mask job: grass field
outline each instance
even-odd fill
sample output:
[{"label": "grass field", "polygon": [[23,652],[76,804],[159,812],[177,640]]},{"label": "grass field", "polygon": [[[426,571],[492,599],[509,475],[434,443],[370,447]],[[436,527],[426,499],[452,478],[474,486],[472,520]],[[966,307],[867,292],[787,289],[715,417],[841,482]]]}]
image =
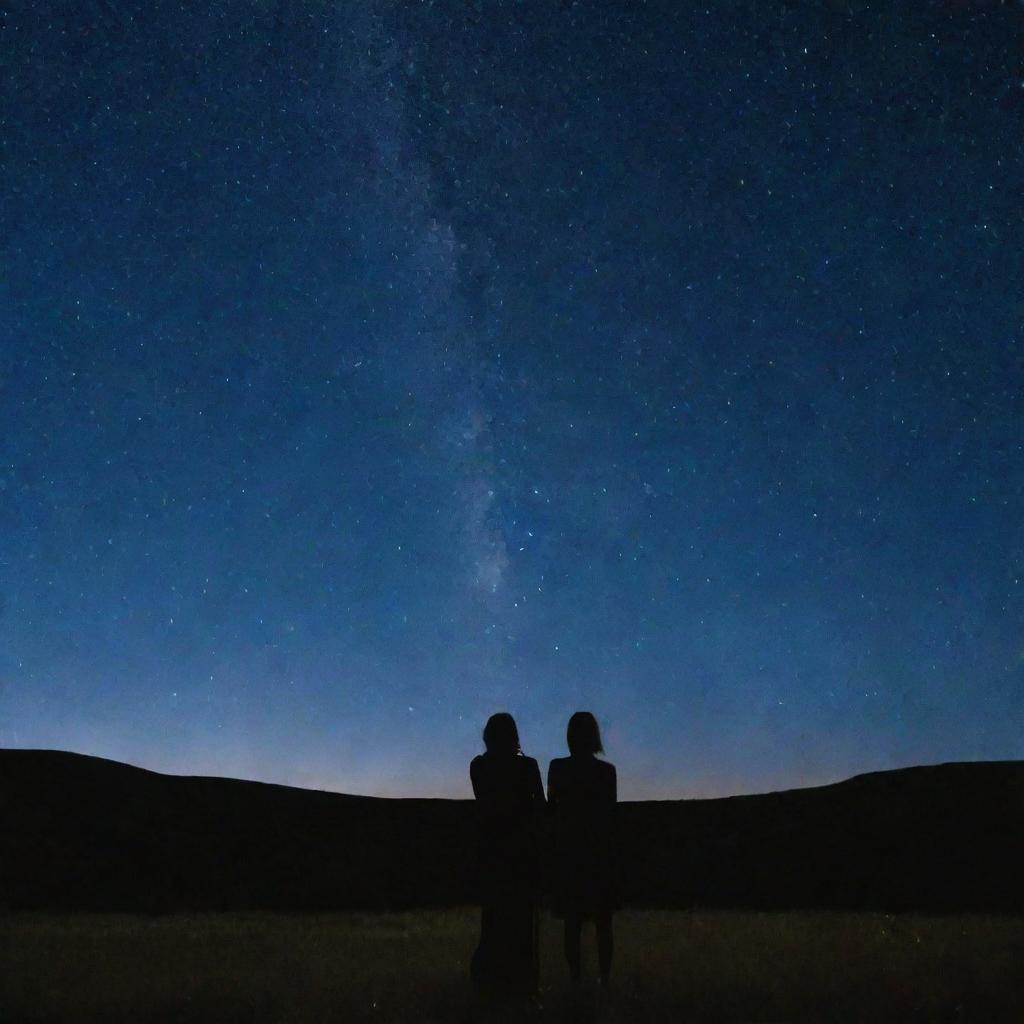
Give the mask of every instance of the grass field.
[{"label": "grass field", "polygon": [[541,993],[536,1006],[496,1009],[475,1005],[467,980],[467,963],[475,943],[477,912],[469,909],[398,914],[129,916],[9,915],[0,919],[0,1022],[244,1022],[353,1021],[407,1022],[499,1020],[572,1021],[901,1021],[1024,1021],[1024,920],[983,917],[931,917],[825,913],[623,912],[616,917],[616,960],[612,991],[602,994],[586,983],[576,994],[569,990],[561,957],[559,922],[543,920]]}]

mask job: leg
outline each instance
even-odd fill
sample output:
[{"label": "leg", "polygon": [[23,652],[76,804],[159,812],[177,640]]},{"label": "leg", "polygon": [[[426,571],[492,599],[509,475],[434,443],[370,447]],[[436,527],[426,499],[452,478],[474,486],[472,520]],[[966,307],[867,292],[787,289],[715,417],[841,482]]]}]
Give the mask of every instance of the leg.
[{"label": "leg", "polygon": [[529,996],[536,993],[538,985],[537,937],[538,923],[538,914],[535,906],[525,902],[521,907],[517,908],[515,925],[516,929],[515,957],[516,971],[516,993]]},{"label": "leg", "polygon": [[578,914],[571,912],[566,912],[564,924],[564,946],[566,959],[569,967],[570,977],[574,984],[580,980],[581,942],[582,919]]},{"label": "leg", "polygon": [[603,981],[607,981],[610,975],[613,951],[612,916],[611,911],[604,911],[597,914],[595,918],[600,976]]},{"label": "leg", "polygon": [[540,965],[540,925],[538,908],[534,906],[532,912],[532,942],[530,972],[530,994],[536,995],[539,989]]},{"label": "leg", "polygon": [[480,939],[471,961],[471,977],[474,985],[481,989],[486,988],[494,983],[494,909],[485,903],[481,908],[481,916]]}]

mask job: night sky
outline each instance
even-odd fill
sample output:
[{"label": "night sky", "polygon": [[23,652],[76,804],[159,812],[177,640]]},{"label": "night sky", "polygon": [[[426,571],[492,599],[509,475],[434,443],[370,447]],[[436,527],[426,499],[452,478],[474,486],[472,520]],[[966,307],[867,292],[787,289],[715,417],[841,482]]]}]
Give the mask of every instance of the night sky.
[{"label": "night sky", "polygon": [[564,722],[579,707],[596,712],[625,797],[719,795],[829,782],[859,772],[944,760],[1024,758],[1024,3],[985,2],[622,3],[485,0],[177,3],[75,2],[10,5],[3,30],[0,236],[0,746],[73,749],[176,773],[229,775],[376,795],[469,796],[468,765],[490,712],[513,712],[526,750],[544,763],[564,750]]}]

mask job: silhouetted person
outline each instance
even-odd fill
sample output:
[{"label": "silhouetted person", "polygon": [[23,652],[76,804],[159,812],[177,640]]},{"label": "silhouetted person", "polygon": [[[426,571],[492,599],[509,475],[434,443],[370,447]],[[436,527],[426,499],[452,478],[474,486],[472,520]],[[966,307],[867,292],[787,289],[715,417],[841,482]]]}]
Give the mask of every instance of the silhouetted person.
[{"label": "silhouetted person", "polygon": [[471,761],[470,775],[478,807],[479,837],[479,879],[482,908],[480,941],[472,961],[471,972],[474,983],[490,992],[528,994],[536,990],[538,971],[537,945],[540,868],[538,845],[538,825],[544,805],[544,793],[537,761],[522,754],[516,723],[509,713],[491,715],[482,734],[486,751]]},{"label": "silhouetted person", "polygon": [[566,732],[570,757],[551,760],[548,776],[548,799],[553,821],[553,909],[564,921],[565,953],[573,983],[579,981],[581,932],[584,920],[593,920],[596,927],[600,980],[606,984],[610,975],[613,948],[612,915],[618,903],[618,873],[615,834],[615,808],[617,797],[617,780],[615,766],[596,757],[603,749],[597,720],[590,712],[579,711],[570,718]]}]

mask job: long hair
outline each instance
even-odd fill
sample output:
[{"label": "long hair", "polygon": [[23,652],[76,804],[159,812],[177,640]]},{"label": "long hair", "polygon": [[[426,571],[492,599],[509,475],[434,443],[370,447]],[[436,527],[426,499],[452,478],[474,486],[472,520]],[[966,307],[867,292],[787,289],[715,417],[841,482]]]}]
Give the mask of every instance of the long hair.
[{"label": "long hair", "polygon": [[501,712],[493,715],[489,718],[483,731],[483,739],[487,752],[494,754],[515,755],[521,753],[520,741],[516,724],[512,715],[506,712]]},{"label": "long hair", "polygon": [[567,729],[567,742],[571,756],[604,753],[598,723],[594,715],[588,711],[578,711],[571,716]]}]

